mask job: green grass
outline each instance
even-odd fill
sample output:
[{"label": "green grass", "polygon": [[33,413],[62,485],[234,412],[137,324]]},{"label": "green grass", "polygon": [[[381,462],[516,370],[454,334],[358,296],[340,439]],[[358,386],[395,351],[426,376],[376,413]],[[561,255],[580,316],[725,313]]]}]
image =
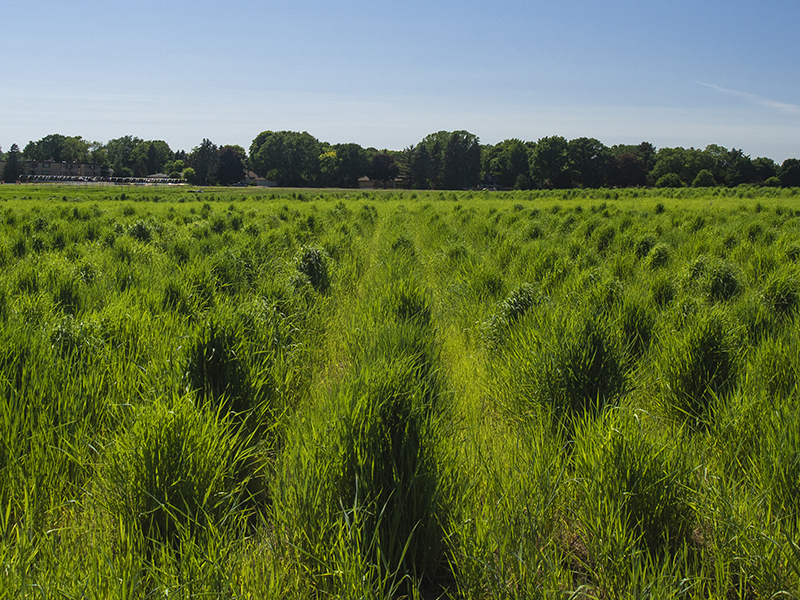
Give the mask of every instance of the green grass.
[{"label": "green grass", "polygon": [[798,396],[800,199],[797,190],[773,188],[531,191],[510,193],[221,189],[25,186],[0,187],[0,597],[75,598],[327,598],[723,598],[800,597],[800,400]]}]

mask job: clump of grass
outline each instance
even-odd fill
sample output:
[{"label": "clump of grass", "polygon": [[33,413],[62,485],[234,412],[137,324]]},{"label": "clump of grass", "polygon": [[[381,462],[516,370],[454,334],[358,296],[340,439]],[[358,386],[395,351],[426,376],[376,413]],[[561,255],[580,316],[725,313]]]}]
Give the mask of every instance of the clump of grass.
[{"label": "clump of grass", "polygon": [[800,377],[796,358],[800,353],[797,337],[783,334],[783,335],[766,337],[756,349],[752,360],[751,377],[756,387],[755,393],[765,392],[769,398],[783,400],[788,399],[796,392]]},{"label": "clump of grass", "polygon": [[147,243],[151,241],[152,237],[152,230],[150,225],[144,221],[138,221],[133,225],[131,226],[128,232],[132,237],[142,243]]},{"label": "clump of grass", "polygon": [[655,269],[665,267],[669,262],[671,255],[670,247],[664,243],[656,243],[650,250],[646,258],[646,263],[651,269]]},{"label": "clump of grass", "polygon": [[59,355],[85,359],[99,351],[103,344],[96,325],[75,319],[71,314],[67,314],[55,324],[50,335],[50,342]]},{"label": "clump of grass", "polygon": [[761,488],[774,515],[783,520],[782,529],[795,539],[800,533],[800,520],[797,516],[800,512],[800,413],[795,400],[781,405],[771,413],[766,425],[761,445],[760,470]]},{"label": "clump of grass", "polygon": [[408,254],[411,258],[416,254],[415,247],[413,241],[404,235],[400,235],[392,242],[391,246],[391,250],[395,252],[400,252]]},{"label": "clump of grass", "polygon": [[392,285],[388,292],[386,306],[391,313],[390,317],[402,322],[409,321],[415,321],[427,327],[431,321],[431,310],[423,289],[408,280],[403,280]]},{"label": "clump of grass", "polygon": [[620,306],[617,321],[622,337],[622,342],[627,354],[635,361],[641,358],[649,349],[656,320],[655,312],[651,304],[641,295],[629,292],[624,298]]},{"label": "clump of grass", "polygon": [[146,407],[126,431],[122,432],[108,451],[101,467],[100,492],[103,503],[111,518],[132,532],[140,532],[146,539],[156,542],[172,542],[184,527],[201,528],[210,522],[219,522],[231,513],[241,509],[242,495],[246,481],[243,468],[249,452],[222,413],[198,409],[186,396],[169,401],[157,401]]},{"label": "clump of grass", "polygon": [[167,311],[174,311],[180,314],[187,315],[192,312],[192,306],[190,294],[181,281],[171,278],[165,282],[161,303],[163,308]]},{"label": "clump of grass", "polygon": [[549,313],[540,309],[525,328],[516,328],[508,334],[506,348],[495,357],[494,368],[502,387],[496,390],[510,402],[509,408],[518,416],[539,408],[552,415],[558,420],[568,419],[577,414],[598,411],[608,404],[617,400],[625,391],[627,380],[623,357],[607,322],[584,312],[559,311],[548,306]]},{"label": "clump of grass", "polygon": [[318,566],[337,562],[331,551],[345,532],[366,563],[379,567],[372,575],[386,582],[387,575],[409,576],[417,580],[435,578],[445,563],[444,520],[438,456],[443,424],[441,400],[442,386],[437,342],[424,293],[408,281],[378,288],[378,298],[362,307],[363,328],[357,328],[349,345],[351,369],[339,386],[296,426],[283,459],[288,469],[276,492],[279,519],[292,527],[291,535],[305,556],[315,558],[309,566],[322,588],[336,594],[336,580]]},{"label": "clump of grass", "polygon": [[326,252],[322,249],[310,246],[304,246],[295,259],[295,267],[298,274],[301,278],[305,280],[318,292],[322,294],[326,294],[330,286],[330,279],[328,265],[328,257]]},{"label": "clump of grass", "polygon": [[652,278],[650,285],[650,295],[656,305],[662,310],[670,305],[676,296],[676,286],[671,276],[668,275]]},{"label": "clump of grass", "polygon": [[638,258],[642,259],[648,256],[648,255],[652,249],[656,244],[655,238],[651,236],[644,236],[636,242],[635,247],[635,253]]},{"label": "clump of grass", "polygon": [[245,348],[240,332],[234,323],[227,322],[216,315],[200,326],[187,346],[185,353],[185,377],[188,389],[196,393],[201,402],[227,406],[233,412],[242,413],[252,408],[252,389],[249,370],[244,355]]},{"label": "clump of grass", "polygon": [[744,286],[741,280],[742,276],[738,268],[730,262],[723,260],[716,260],[711,262],[707,267],[704,276],[704,287],[708,296],[715,301],[726,301],[733,298],[742,292]]},{"label": "clump of grass", "polygon": [[483,333],[489,344],[495,346],[501,343],[508,328],[521,319],[530,309],[543,301],[544,296],[540,288],[536,285],[528,283],[523,283],[512,291],[502,302],[498,304],[497,311],[492,314],[487,321],[482,324]]},{"label": "clump of grass", "polygon": [[[693,529],[693,517],[690,501],[690,466],[677,441],[656,432],[645,413],[634,415],[617,409],[608,413],[594,422],[586,421],[578,430],[573,456],[578,493],[578,511],[590,557],[599,569],[612,572],[625,564],[623,559],[638,548],[658,557],[664,550],[678,549],[687,541]],[[616,575],[625,577],[627,570],[623,567]]]},{"label": "clump of grass", "polygon": [[687,331],[678,338],[671,332],[661,336],[662,355],[661,360],[663,376],[663,398],[667,412],[681,418],[703,423],[713,416],[714,400],[726,394],[735,387],[738,368],[738,353],[735,343],[735,336],[727,319],[719,311],[711,311],[697,315],[689,320]]},{"label": "clump of grass", "polygon": [[767,307],[776,314],[782,317],[788,316],[794,313],[800,305],[800,284],[796,278],[791,274],[781,273],[772,276],[768,281],[764,287],[763,296],[764,301]]}]

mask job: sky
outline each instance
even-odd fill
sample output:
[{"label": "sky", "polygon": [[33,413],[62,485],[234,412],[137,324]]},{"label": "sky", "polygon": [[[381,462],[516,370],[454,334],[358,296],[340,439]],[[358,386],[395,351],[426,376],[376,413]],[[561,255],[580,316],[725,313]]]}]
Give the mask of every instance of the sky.
[{"label": "sky", "polygon": [[127,2],[39,0],[35,3],[7,2],[0,16],[0,146],[4,150],[55,133],[104,142],[125,135],[165,140],[173,150],[189,150],[207,138],[219,145],[237,144],[247,148],[261,130],[307,131],[322,141],[400,150],[439,130],[467,130],[491,144],[513,137],[534,141],[544,136],[595,137],[607,145],[648,141],[659,147],[720,145],[778,161],[800,156],[800,7],[798,0],[725,1],[679,0],[443,1],[324,1],[172,0]]}]

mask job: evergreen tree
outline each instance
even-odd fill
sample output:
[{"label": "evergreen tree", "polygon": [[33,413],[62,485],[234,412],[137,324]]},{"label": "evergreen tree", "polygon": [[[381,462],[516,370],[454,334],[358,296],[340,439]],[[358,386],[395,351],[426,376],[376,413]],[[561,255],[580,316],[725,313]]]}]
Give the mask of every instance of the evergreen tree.
[{"label": "evergreen tree", "polygon": [[7,183],[15,183],[24,172],[24,170],[21,159],[21,153],[17,144],[12,144],[7,155],[6,163],[3,169],[3,180]]},{"label": "evergreen tree", "polygon": [[411,186],[417,189],[428,189],[431,169],[431,154],[427,147],[424,143],[419,143],[413,150],[413,154],[411,159],[410,172]]}]

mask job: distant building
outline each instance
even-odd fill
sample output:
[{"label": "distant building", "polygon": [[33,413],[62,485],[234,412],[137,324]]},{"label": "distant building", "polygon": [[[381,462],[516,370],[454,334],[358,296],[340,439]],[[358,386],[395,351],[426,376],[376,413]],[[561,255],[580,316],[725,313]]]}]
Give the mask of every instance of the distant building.
[{"label": "distant building", "polygon": [[55,176],[78,177],[101,177],[101,166],[96,164],[79,163],[60,161],[62,162],[48,161],[23,161],[22,163],[25,174],[33,176]]},{"label": "distant building", "polygon": [[258,176],[255,172],[251,171],[247,171],[245,175],[244,181],[245,185],[255,185],[258,187],[277,187],[277,182],[272,180],[268,180],[264,178]]},{"label": "distant building", "polygon": [[[384,189],[384,185],[382,181],[377,180],[373,180],[366,176],[362,176],[358,181],[359,189]],[[403,187],[404,180],[401,176],[386,182],[386,189],[398,189]]]}]

